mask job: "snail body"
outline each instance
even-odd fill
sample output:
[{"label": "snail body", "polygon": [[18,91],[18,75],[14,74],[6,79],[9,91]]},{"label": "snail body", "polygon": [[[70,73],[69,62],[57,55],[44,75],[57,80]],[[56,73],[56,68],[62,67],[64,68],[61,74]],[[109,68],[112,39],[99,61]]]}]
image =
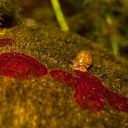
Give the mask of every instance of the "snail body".
[{"label": "snail body", "polygon": [[90,52],[88,51],[83,50],[81,51],[77,54],[75,60],[74,58],[72,68],[76,70],[83,71],[81,72],[86,72],[88,67],[90,67],[90,66],[92,63],[92,57]]}]

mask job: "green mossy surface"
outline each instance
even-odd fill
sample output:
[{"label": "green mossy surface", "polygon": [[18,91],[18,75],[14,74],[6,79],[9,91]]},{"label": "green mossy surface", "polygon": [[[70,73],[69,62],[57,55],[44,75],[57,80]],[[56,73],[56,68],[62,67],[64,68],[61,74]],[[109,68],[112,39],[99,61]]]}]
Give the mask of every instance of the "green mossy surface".
[{"label": "green mossy surface", "polygon": [[[0,128],[128,128],[128,117],[127,113],[117,111],[113,109],[106,103],[104,111],[98,112],[92,112],[88,110],[84,110],[76,104],[73,97],[74,93],[73,89],[57,82],[52,79],[49,75],[35,79],[29,80],[16,80],[12,78],[0,77]],[[74,71],[71,67],[72,62],[76,55],[80,50],[88,50],[92,53],[92,57],[93,61],[92,66],[87,70],[94,75],[100,78],[109,89],[128,97],[128,73],[127,75],[128,67],[128,63],[125,58],[114,57],[110,50],[106,49],[100,45],[78,35],[71,32],[62,32],[57,28],[51,25],[37,26],[39,25],[27,26],[26,24],[18,26],[6,30],[6,35],[11,37],[17,42],[13,45],[0,48],[0,53],[11,52],[18,52],[26,54],[31,56],[37,59],[45,65],[49,69],[59,69],[67,71],[73,73]]]}]

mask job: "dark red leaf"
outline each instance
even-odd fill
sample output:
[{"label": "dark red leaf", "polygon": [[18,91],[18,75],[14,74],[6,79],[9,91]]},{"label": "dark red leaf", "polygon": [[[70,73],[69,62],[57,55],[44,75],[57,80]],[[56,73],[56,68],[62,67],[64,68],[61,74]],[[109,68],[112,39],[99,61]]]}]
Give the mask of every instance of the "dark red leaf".
[{"label": "dark red leaf", "polygon": [[10,46],[11,45],[15,43],[15,41],[11,38],[7,37],[9,38],[4,38],[0,39],[0,47]]},{"label": "dark red leaf", "polygon": [[77,85],[76,84],[75,97],[76,101],[81,107],[90,109],[91,110],[96,111],[103,110],[104,108],[104,99],[106,99],[108,101],[109,105],[115,109],[120,110],[118,111],[128,112],[128,98],[125,97],[121,95],[114,92],[113,92],[105,87],[101,80],[100,80],[96,77],[87,72],[84,72],[76,71],[77,76],[79,77]]},{"label": "dark red leaf", "polygon": [[72,87],[76,85],[77,79],[78,78],[69,73],[61,70],[53,69],[55,70],[51,70],[50,72],[50,76],[51,75],[53,79],[59,82],[67,85],[68,86],[72,86]]},{"label": "dark red leaf", "polygon": [[128,98],[126,98],[126,97],[111,91],[108,91],[106,94],[106,98],[110,106],[114,108],[115,109],[120,110],[118,111],[128,112]]},{"label": "dark red leaf", "polygon": [[41,63],[35,59],[27,55],[20,53],[4,53],[0,55],[0,75],[4,76],[13,77],[17,79],[29,79],[37,77],[39,77],[43,76],[47,74],[47,70],[45,66]]},{"label": "dark red leaf", "polygon": [[[78,104],[83,108],[87,108],[91,110],[92,111],[99,111],[104,109],[104,100],[103,93],[100,93],[103,91],[103,87],[102,86],[100,87],[98,83],[98,82],[99,81],[94,79],[94,82],[92,78],[88,78],[90,77],[90,75],[89,73],[86,73],[86,75],[89,75],[89,77],[87,76],[88,77],[81,76],[78,81],[78,83],[75,90],[75,99]],[[100,80],[99,83],[101,84]]]}]

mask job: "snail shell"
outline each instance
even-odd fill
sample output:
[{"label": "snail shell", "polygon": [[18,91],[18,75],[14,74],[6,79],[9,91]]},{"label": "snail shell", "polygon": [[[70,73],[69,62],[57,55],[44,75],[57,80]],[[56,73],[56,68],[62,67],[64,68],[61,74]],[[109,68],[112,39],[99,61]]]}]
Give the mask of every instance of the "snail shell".
[{"label": "snail shell", "polygon": [[83,50],[79,52],[78,51],[78,55],[77,53],[75,60],[74,58],[72,68],[76,70],[83,71],[81,72],[85,72],[88,70],[86,68],[90,67],[90,66],[92,63],[92,57],[90,52],[88,51]]}]

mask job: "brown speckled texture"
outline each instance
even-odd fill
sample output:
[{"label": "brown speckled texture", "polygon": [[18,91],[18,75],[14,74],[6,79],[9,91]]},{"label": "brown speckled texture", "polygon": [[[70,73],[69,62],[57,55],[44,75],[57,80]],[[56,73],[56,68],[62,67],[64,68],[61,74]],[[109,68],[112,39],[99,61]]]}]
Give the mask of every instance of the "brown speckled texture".
[{"label": "brown speckled texture", "polygon": [[[55,81],[49,76],[47,76],[34,79],[30,80],[16,80],[12,78],[4,77],[0,76],[0,128],[128,128],[128,117],[127,113],[120,112],[115,110],[111,108],[106,105],[104,111],[94,113],[87,110],[82,109],[75,103],[73,97],[74,91],[71,87],[67,88],[66,86]],[[87,70],[94,75],[102,79],[105,85],[112,90],[128,97],[128,73],[127,75],[128,67],[128,61],[123,58],[118,57],[114,57],[111,52],[106,49],[103,49],[101,46],[90,41],[73,33],[69,32],[65,33],[52,26],[40,26],[36,25],[31,27],[27,27],[23,25],[14,28],[8,29],[5,31],[7,35],[13,38],[17,42],[13,45],[0,48],[0,53],[11,52],[19,52],[33,57],[44,63],[49,70],[51,69],[58,68],[70,72],[74,72],[70,65],[78,52],[81,50],[88,50],[92,53],[92,57],[93,61],[92,66]]]}]

